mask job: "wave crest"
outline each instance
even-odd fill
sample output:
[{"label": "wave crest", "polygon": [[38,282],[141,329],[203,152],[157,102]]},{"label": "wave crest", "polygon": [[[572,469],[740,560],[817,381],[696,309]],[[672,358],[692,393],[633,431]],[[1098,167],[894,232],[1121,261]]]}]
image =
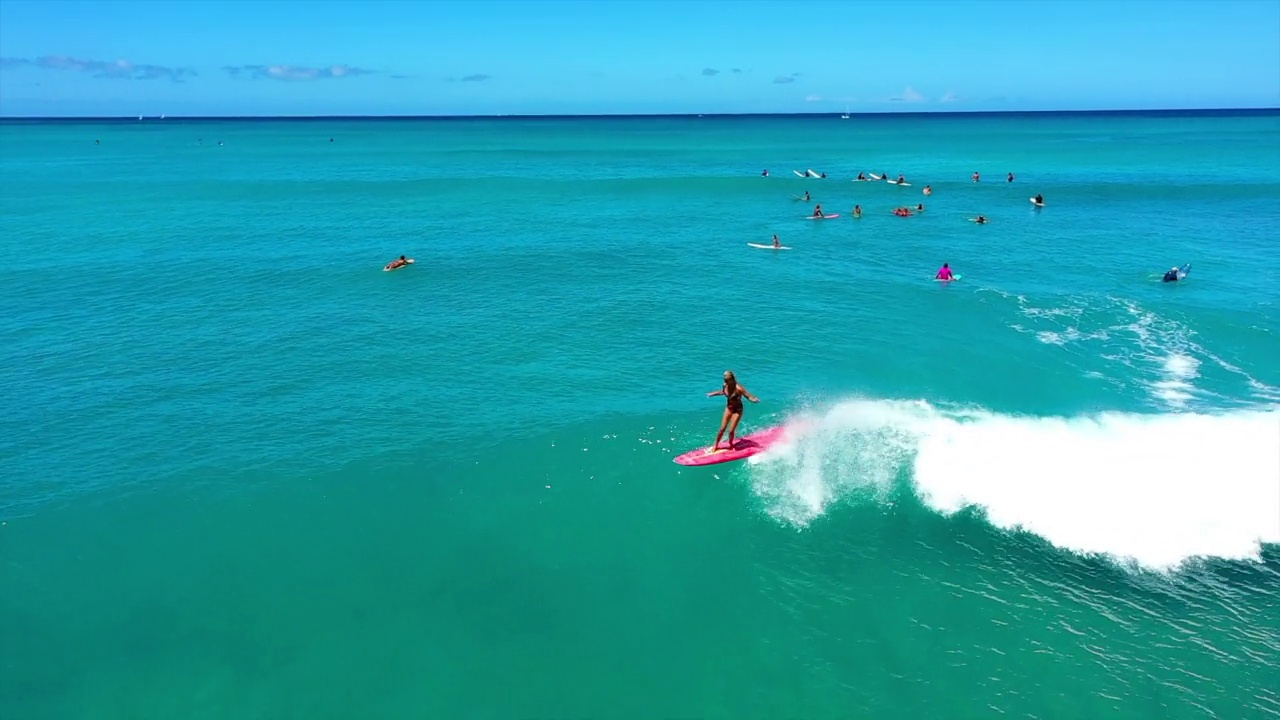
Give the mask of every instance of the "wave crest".
[{"label": "wave crest", "polygon": [[907,477],[923,504],[945,515],[976,505],[996,527],[1029,531],[1064,549],[1130,559],[1145,567],[1168,570],[1193,557],[1258,559],[1262,543],[1280,543],[1280,412],[1274,409],[1233,411],[1220,414],[1160,414],[1108,413],[1075,417],[1024,417],[973,410],[943,410],[924,402],[856,399],[840,403],[822,413],[808,412],[790,420],[792,440],[751,459],[751,483],[773,517],[801,528],[823,514],[834,502],[862,497],[884,499],[900,477]]}]

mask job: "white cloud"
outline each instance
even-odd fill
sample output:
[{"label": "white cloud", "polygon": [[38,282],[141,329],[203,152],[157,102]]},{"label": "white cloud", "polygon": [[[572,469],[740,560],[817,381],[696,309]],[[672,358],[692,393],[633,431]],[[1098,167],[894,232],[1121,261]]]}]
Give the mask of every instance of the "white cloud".
[{"label": "white cloud", "polygon": [[823,100],[822,96],[816,95],[810,95],[805,98],[805,102],[818,102]]},{"label": "white cloud", "polygon": [[889,102],[919,103],[925,101],[925,97],[908,85],[900,95],[889,98]]},{"label": "white cloud", "polygon": [[940,98],[940,103],[948,103],[961,102],[965,99],[953,92],[949,91]]}]

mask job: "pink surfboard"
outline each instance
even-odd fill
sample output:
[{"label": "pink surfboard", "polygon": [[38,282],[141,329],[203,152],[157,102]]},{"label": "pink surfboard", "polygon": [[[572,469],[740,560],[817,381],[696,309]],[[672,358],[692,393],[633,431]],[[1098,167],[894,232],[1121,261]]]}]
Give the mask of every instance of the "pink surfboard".
[{"label": "pink surfboard", "polygon": [[702,466],[722,463],[744,459],[764,451],[785,437],[786,426],[776,426],[736,438],[733,450],[727,449],[727,439],[722,439],[720,449],[708,454],[709,446],[687,452],[676,457],[673,462],[687,466]]}]

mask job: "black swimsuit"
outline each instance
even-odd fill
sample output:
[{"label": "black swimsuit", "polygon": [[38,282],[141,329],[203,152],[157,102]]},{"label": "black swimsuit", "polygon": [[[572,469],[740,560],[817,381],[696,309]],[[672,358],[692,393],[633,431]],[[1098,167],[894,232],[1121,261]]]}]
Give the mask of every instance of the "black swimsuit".
[{"label": "black swimsuit", "polygon": [[742,414],[743,410],[743,405],[740,387],[736,385],[731,392],[725,384],[724,389],[727,399],[727,408],[731,413],[738,414]]}]

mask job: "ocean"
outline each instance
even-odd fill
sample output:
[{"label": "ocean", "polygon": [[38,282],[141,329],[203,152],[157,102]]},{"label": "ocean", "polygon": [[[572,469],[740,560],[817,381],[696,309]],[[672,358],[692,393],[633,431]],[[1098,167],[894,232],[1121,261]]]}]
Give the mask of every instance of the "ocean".
[{"label": "ocean", "polygon": [[[1280,215],[1280,111],[1229,112],[419,119],[170,119],[0,121],[0,718],[47,718],[1264,718],[1280,716],[1280,300],[1273,277]],[[728,369],[761,401],[746,407],[743,432],[786,423],[789,441],[745,461],[688,469],[671,460],[714,439],[725,400],[707,397]],[[851,181],[859,172],[904,175],[911,186]],[[931,280],[944,261],[963,277],[950,284]],[[1189,263],[1185,281],[1161,283],[1163,271]],[[402,253],[417,262],[394,273],[381,268]],[[777,235],[789,252],[750,248]],[[807,221],[817,202],[838,219]],[[920,203],[926,211],[899,218],[891,210]]]}]

